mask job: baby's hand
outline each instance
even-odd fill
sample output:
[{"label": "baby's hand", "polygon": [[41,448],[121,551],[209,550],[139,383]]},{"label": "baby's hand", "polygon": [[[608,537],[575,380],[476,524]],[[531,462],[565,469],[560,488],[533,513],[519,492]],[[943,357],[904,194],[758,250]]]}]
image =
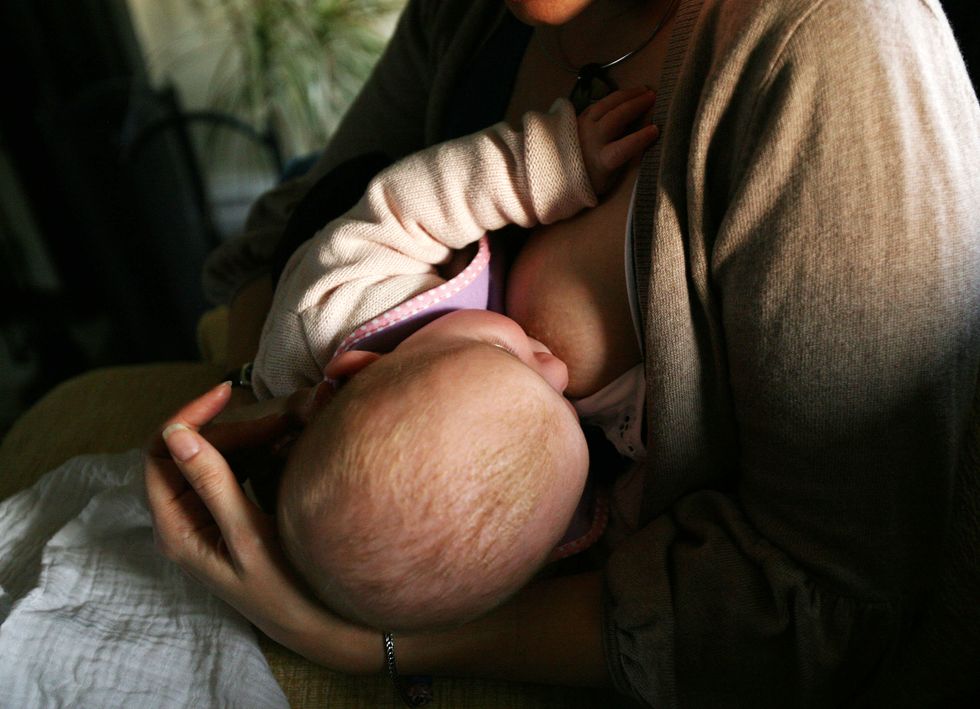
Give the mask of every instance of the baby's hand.
[{"label": "baby's hand", "polygon": [[639,156],[660,134],[657,126],[646,124],[634,129],[635,124],[654,104],[656,98],[654,92],[644,87],[637,87],[631,89],[617,90],[586,108],[578,118],[578,133],[586,169],[596,195],[602,195],[613,186],[615,173],[633,158]]}]

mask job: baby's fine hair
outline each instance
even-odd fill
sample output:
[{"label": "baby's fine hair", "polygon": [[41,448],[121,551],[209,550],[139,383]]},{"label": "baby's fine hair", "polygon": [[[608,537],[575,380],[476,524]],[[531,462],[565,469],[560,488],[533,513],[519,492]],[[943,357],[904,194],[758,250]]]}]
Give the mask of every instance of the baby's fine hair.
[{"label": "baby's fine hair", "polygon": [[446,375],[461,350],[454,348],[432,355],[383,358],[354,377],[313,421],[296,446],[285,471],[279,498],[280,529],[287,554],[327,606],[351,619],[382,630],[408,630],[456,625],[485,613],[524,585],[543,563],[558,539],[528,539],[522,534],[564,457],[562,437],[554,435],[555,417],[544,398],[544,388],[531,386],[519,373],[537,376],[520,366],[502,381]]}]

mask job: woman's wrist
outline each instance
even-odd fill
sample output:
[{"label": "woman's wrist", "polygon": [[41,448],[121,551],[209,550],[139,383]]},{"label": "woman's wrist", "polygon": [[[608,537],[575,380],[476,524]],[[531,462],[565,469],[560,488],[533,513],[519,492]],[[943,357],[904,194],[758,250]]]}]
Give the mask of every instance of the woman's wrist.
[{"label": "woman's wrist", "polygon": [[357,675],[379,674],[385,671],[385,662],[381,632],[350,623],[336,616],[310,599],[303,612],[294,614],[288,627],[277,623],[271,628],[259,628],[273,639],[315,663],[336,671]]}]

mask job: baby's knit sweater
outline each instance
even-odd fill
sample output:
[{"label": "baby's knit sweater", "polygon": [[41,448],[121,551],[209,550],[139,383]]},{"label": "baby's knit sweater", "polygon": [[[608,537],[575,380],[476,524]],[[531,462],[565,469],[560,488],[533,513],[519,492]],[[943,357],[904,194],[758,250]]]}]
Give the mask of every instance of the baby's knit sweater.
[{"label": "baby's knit sweater", "polygon": [[356,207],[326,226],[296,251],[288,263],[277,286],[270,312],[265,322],[253,373],[254,391],[259,398],[284,395],[316,383],[346,334],[409,299],[446,283],[436,268],[450,259],[453,251],[478,241],[488,232],[512,224],[527,228],[564,219],[597,202],[583,162],[574,111],[567,100],[556,101],[549,113],[528,112],[519,131],[502,122],[470,136],[446,142],[404,158],[375,177]]}]

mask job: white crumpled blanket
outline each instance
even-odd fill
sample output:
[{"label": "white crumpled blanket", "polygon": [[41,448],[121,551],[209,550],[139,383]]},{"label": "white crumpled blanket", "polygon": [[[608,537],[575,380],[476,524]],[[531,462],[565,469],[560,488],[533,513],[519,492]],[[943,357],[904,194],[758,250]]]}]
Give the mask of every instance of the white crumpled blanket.
[{"label": "white crumpled blanket", "polygon": [[121,454],[76,457],[41,479],[35,486],[0,503],[0,707],[21,709],[27,707],[283,707],[289,706],[257,644],[253,629],[241,616],[156,552],[144,497],[140,452],[133,451]]}]

